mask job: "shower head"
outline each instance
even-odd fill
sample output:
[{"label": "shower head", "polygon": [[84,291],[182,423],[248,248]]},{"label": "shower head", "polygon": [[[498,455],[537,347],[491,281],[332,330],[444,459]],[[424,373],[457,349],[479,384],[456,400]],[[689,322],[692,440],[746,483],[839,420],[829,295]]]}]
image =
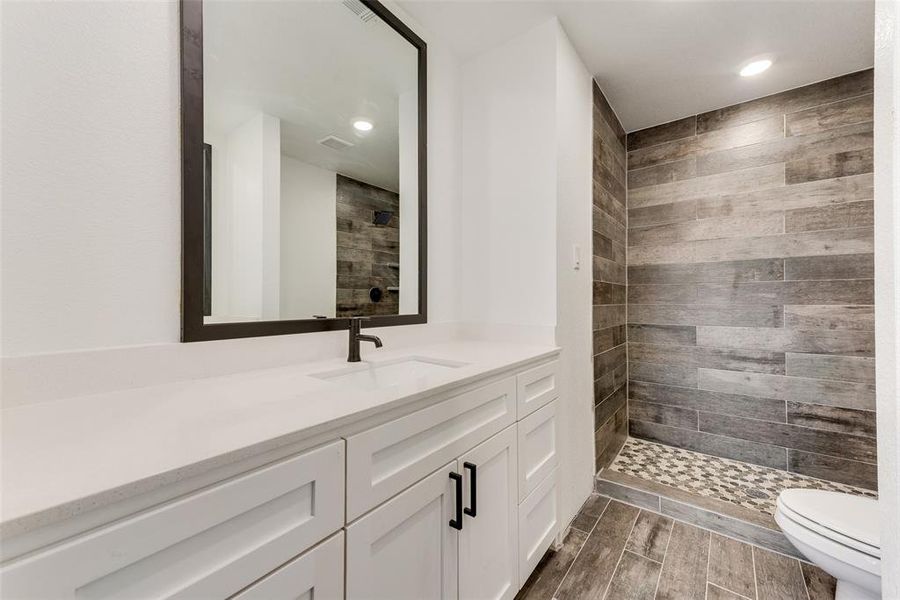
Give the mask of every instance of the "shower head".
[{"label": "shower head", "polygon": [[393,211],[379,211],[374,211],[373,224],[380,225],[387,225],[390,221],[394,215]]}]

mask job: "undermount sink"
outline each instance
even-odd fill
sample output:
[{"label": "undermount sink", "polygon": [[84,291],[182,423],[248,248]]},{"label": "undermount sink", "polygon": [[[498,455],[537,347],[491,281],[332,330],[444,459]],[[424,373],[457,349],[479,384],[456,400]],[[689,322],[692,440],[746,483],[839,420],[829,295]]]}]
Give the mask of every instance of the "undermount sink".
[{"label": "undermount sink", "polygon": [[416,381],[436,374],[447,373],[468,363],[417,356],[410,356],[387,361],[357,363],[347,367],[330,371],[313,374],[310,376],[320,379],[365,390],[384,389]]}]

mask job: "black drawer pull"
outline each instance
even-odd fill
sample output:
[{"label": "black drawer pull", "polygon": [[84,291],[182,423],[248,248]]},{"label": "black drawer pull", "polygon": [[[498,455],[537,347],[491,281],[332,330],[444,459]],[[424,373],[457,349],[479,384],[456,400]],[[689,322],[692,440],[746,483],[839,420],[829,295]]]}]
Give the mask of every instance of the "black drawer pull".
[{"label": "black drawer pull", "polygon": [[464,468],[470,470],[470,506],[464,509],[464,513],[474,518],[477,516],[477,467],[474,463],[466,462],[464,464]]},{"label": "black drawer pull", "polygon": [[454,528],[461,531],[463,527],[462,514],[462,491],[463,479],[461,475],[452,471],[448,476],[455,481],[455,509],[456,515],[455,519],[451,519],[449,522],[450,527]]}]

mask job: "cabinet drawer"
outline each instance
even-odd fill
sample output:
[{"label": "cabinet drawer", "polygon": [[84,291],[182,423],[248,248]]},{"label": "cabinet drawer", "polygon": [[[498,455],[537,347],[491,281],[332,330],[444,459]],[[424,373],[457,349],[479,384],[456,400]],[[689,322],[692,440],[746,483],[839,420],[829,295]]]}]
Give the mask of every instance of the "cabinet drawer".
[{"label": "cabinet drawer", "polygon": [[344,593],[344,534],[342,531],[298,557],[232,598],[233,600],[342,600]]},{"label": "cabinet drawer", "polygon": [[524,585],[530,575],[552,543],[558,531],[558,508],[557,469],[554,469],[519,506],[519,586]]},{"label": "cabinet drawer", "polygon": [[544,364],[517,375],[517,412],[519,420],[558,397],[559,364],[557,360]]},{"label": "cabinet drawer", "polygon": [[515,402],[516,386],[515,379],[511,377],[463,394],[351,437],[347,439],[347,522],[351,521],[465,452],[487,438],[515,422],[516,409]]},{"label": "cabinet drawer", "polygon": [[165,504],[9,564],[0,571],[5,596],[19,598],[120,598],[227,597],[342,527],[344,444],[339,441],[273,464]]},{"label": "cabinet drawer", "polygon": [[554,400],[517,423],[519,452],[518,465],[518,498],[519,502],[523,501],[547,476],[558,464],[557,437],[557,402]]}]

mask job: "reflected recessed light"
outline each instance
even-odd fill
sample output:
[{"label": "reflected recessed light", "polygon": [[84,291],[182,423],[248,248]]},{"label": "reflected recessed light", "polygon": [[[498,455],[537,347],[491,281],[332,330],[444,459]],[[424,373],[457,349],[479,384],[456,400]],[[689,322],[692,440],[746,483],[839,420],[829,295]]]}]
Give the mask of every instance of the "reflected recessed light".
[{"label": "reflected recessed light", "polygon": [[358,120],[353,123],[354,128],[358,130],[364,132],[369,131],[373,129],[373,125],[370,121],[364,120]]},{"label": "reflected recessed light", "polygon": [[740,72],[740,75],[746,77],[757,75],[767,70],[772,64],[771,60],[766,59],[752,62],[743,67]]}]

